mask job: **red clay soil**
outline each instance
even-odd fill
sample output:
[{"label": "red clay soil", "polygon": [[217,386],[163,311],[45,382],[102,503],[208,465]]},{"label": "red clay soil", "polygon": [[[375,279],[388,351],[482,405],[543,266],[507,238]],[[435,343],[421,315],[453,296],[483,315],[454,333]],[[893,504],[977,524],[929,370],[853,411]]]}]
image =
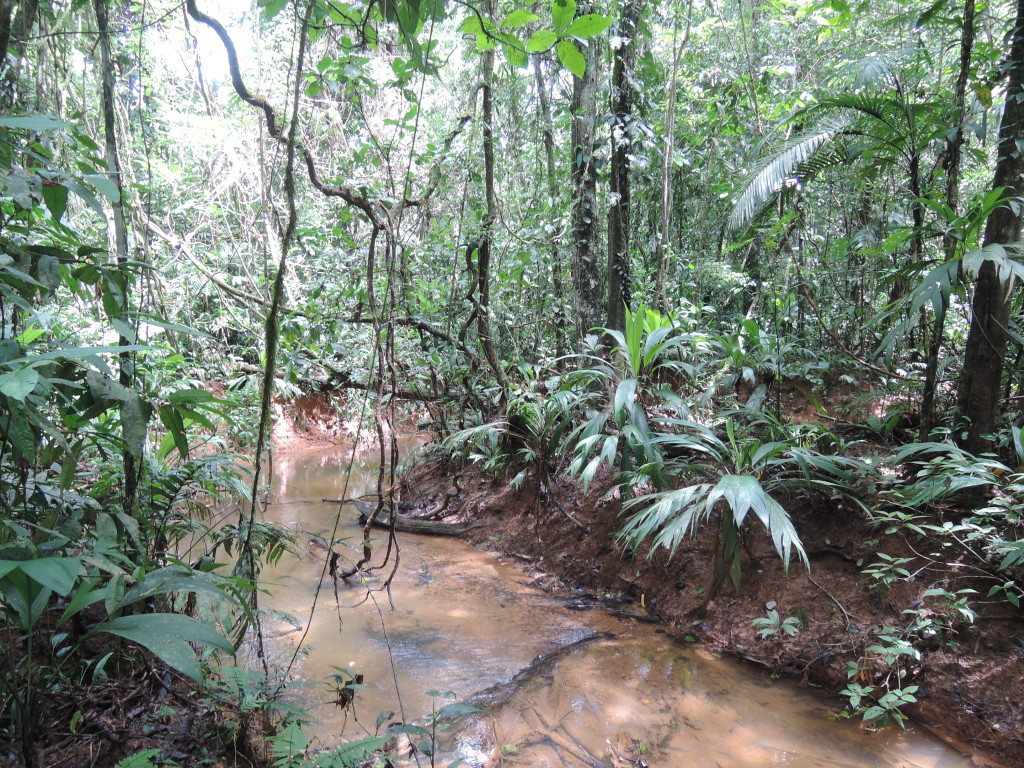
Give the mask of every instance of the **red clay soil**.
[{"label": "red clay soil", "polygon": [[[621,525],[619,500],[607,492],[614,484],[606,477],[586,494],[570,480],[558,480],[546,504],[539,504],[529,481],[517,492],[505,478],[493,478],[471,466],[460,469],[434,464],[420,467],[403,481],[403,499],[436,508],[444,494],[455,494],[448,502],[453,518],[486,521],[463,538],[572,588],[631,599],[667,623],[680,636],[692,635],[717,651],[734,655],[782,674],[838,691],[847,685],[847,662],[861,659],[876,672],[862,674],[862,684],[879,684],[883,666],[866,648],[878,642],[872,632],[884,626],[906,627],[912,619],[903,610],[939,610],[923,592],[937,585],[951,591],[968,587],[978,590],[982,599],[987,589],[962,566],[939,569],[915,554],[923,544],[896,534],[885,536],[871,530],[859,509],[828,502],[790,500],[788,507],[810,557],[810,572],[795,561],[787,575],[764,532],[750,529],[739,594],[727,582],[705,607],[715,536],[710,528],[685,541],[671,561],[665,551],[629,553],[614,537]],[[972,751],[978,765],[1024,765],[1024,615],[1007,604],[978,599],[975,606],[981,616],[974,624],[953,623],[953,629],[928,641],[915,641],[924,658],[912,665],[903,685],[918,685],[919,702],[905,712],[946,740]],[[868,591],[857,561],[876,562],[878,552],[915,559],[908,569],[917,576],[911,581],[898,581],[885,593]],[[797,636],[760,639],[751,620],[764,616],[774,606],[782,618],[798,616],[805,624]],[[836,713],[843,711],[844,699],[836,698]]]}]

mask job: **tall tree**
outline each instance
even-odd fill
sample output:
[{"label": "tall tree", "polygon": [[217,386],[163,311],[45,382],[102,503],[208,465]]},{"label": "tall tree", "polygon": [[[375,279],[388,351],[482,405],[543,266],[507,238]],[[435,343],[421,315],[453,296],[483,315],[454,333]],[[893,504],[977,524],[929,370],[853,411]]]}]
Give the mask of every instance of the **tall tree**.
[{"label": "tall tree", "polygon": [[586,67],[582,78],[574,75],[571,108],[571,170],[572,192],[571,226],[573,290],[576,310],[577,339],[582,339],[590,329],[600,325],[603,317],[601,302],[604,287],[603,272],[598,263],[597,232],[597,178],[593,159],[596,119],[597,65],[596,46],[592,40],[585,50]]},{"label": "tall tree", "polygon": [[[538,96],[538,105],[545,159],[545,173],[549,199],[548,204],[552,211],[556,210],[559,193],[555,161],[554,142],[554,132],[550,104],[543,75],[540,56],[533,56],[533,63],[535,79]],[[556,356],[560,360],[566,355],[563,291],[563,266],[561,262],[555,229],[553,227],[549,236],[549,245],[551,257],[552,287],[555,297],[555,310],[554,325]]]},{"label": "tall tree", "polygon": [[[972,314],[958,396],[958,421],[967,430],[961,441],[964,448],[975,453],[992,450],[999,409],[1003,363],[1007,345],[1011,302],[1014,280],[1001,276],[999,264],[987,258],[980,268],[972,304]],[[1024,0],[1017,0],[1008,64],[1008,72],[993,188],[1005,190],[1005,198],[1013,198],[1024,192],[1024,153],[1020,149],[1024,136]],[[1007,202],[992,212],[986,222],[984,244],[1010,244],[1020,241],[1024,209],[1019,204]]]},{"label": "tall tree", "polygon": [[637,22],[642,9],[642,0],[626,0],[622,9],[613,64],[611,90],[611,108],[612,114],[610,184],[611,200],[608,225],[608,288],[607,327],[621,331],[625,329],[625,310],[631,307],[630,238],[630,136],[632,132],[633,86],[633,64],[637,43]]},{"label": "tall tree", "polygon": [[[497,218],[495,194],[494,118],[493,99],[494,51],[492,47],[481,54],[482,79],[481,92],[482,108],[482,135],[484,160],[485,214],[477,246],[478,303],[477,310],[477,328],[481,347],[503,393],[507,388],[507,381],[494,348],[490,319],[490,259],[492,247],[494,225]],[[488,14],[493,17],[493,0],[488,3]]]},{"label": "tall tree", "polygon": [[[123,184],[117,137],[112,57],[110,41],[107,0],[93,0],[100,40],[102,92],[102,109],[104,128],[104,150],[107,172],[117,191],[117,199],[112,201],[111,206],[113,215],[112,248],[118,268],[120,285],[108,288],[114,296],[114,303],[119,305],[119,320],[127,327],[131,280],[128,269],[128,232],[124,212]],[[142,445],[126,445],[122,454],[125,486],[123,504],[126,512],[131,514],[136,501],[136,493],[139,477],[139,470],[136,459],[141,457]],[[119,354],[119,384],[126,389],[133,385],[133,361],[130,352],[124,351]],[[119,329],[119,346],[126,347],[134,340],[126,338],[123,331]],[[122,419],[130,418],[126,407],[122,407]]]},{"label": "tall tree", "polygon": [[[955,121],[953,135],[946,140],[946,205],[953,215],[958,214],[962,151],[964,140],[964,122],[966,114],[966,95],[975,31],[975,0],[965,0],[960,46],[959,69],[954,89]],[[939,360],[943,344],[945,322],[949,304],[949,295],[943,292],[935,314],[926,362],[926,377],[923,389],[919,437],[922,442],[928,440],[935,421],[935,398],[937,386]],[[943,237],[943,250],[947,259],[953,258],[956,248],[956,240],[948,230]]]},{"label": "tall tree", "polygon": [[9,106],[14,104],[17,93],[16,85],[29,36],[38,14],[39,0],[22,0],[16,4],[11,0],[0,0],[0,103]]},{"label": "tall tree", "polygon": [[675,133],[678,74],[683,52],[688,44],[690,36],[693,1],[689,0],[687,15],[687,26],[682,41],[676,42],[678,31],[678,12],[673,22],[673,54],[668,86],[668,91],[665,115],[665,145],[662,161],[660,231],[656,253],[655,304],[661,312],[669,312],[669,304],[666,294],[666,286],[672,229],[671,224],[673,200],[671,177],[675,155]]}]

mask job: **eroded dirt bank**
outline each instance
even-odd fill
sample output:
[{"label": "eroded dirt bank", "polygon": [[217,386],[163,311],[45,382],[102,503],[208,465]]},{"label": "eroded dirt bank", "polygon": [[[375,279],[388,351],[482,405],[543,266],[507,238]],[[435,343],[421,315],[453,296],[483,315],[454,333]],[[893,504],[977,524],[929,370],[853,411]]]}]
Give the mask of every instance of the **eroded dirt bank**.
[{"label": "eroded dirt bank", "polygon": [[[904,686],[916,685],[919,702],[905,709],[909,715],[950,742],[981,751],[973,756],[978,765],[1024,765],[1024,616],[1007,605],[983,600],[986,587],[954,558],[952,568],[940,568],[917,552],[918,542],[870,530],[859,510],[838,504],[788,505],[811,560],[810,572],[795,562],[786,574],[767,537],[753,530],[744,558],[741,592],[726,583],[711,601],[704,604],[716,535],[710,527],[684,542],[671,560],[665,551],[629,553],[615,540],[621,506],[606,478],[585,494],[576,485],[561,480],[543,505],[528,481],[520,491],[471,467],[422,466],[403,481],[402,498],[434,509],[446,502],[448,519],[477,520],[487,523],[462,535],[468,542],[519,562],[537,578],[642,607],[664,621],[680,636],[691,635],[715,649],[767,667],[776,672],[838,691],[848,685],[847,664],[852,661],[867,669],[857,677],[862,685],[880,685],[889,669],[875,649],[882,627],[907,628],[917,612],[943,610],[925,593],[929,588],[976,589],[978,619],[972,625],[952,619],[953,629],[935,636],[911,638],[923,658],[903,657]],[[877,552],[913,559],[914,580],[895,581],[889,589],[868,591],[857,561],[874,562]],[[793,638],[781,632],[762,640],[751,621],[766,615],[773,607],[782,619],[794,616],[803,627]],[[836,698],[836,714],[843,711],[844,699]]]}]

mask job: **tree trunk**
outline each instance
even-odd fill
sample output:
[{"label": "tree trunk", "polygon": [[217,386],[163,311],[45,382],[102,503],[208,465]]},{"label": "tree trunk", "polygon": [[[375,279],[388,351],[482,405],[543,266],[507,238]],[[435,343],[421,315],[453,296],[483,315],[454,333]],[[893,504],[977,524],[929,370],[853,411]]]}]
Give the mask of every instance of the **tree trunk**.
[{"label": "tree trunk", "polygon": [[[965,0],[960,49],[960,67],[954,90],[956,117],[953,136],[947,140],[946,149],[947,160],[946,203],[955,216],[958,212],[961,157],[964,139],[963,126],[966,110],[966,88],[969,75],[974,37],[975,0]],[[926,375],[923,393],[919,437],[920,442],[928,441],[935,422],[935,399],[939,365],[944,337],[944,327],[949,304],[949,295],[944,293],[934,318],[926,363]],[[943,235],[943,248],[947,261],[955,256],[957,241],[949,233]]]},{"label": "tree trunk", "polygon": [[478,295],[477,328],[482,350],[495,376],[503,395],[507,389],[507,381],[495,351],[491,331],[489,311],[490,262],[492,231],[497,215],[495,204],[495,184],[492,86],[494,62],[494,50],[488,50],[481,54],[483,81],[482,88],[482,129],[486,212],[477,248]]},{"label": "tree trunk", "polygon": [[[123,183],[117,144],[112,61],[107,10],[107,0],[94,0],[101,51],[102,111],[104,120],[105,154],[107,172],[118,191],[118,199],[111,202],[113,225],[113,251],[119,268],[118,273],[122,281],[119,312],[121,320],[127,322],[131,293],[130,289],[131,279],[127,266],[128,258],[128,239],[123,206]],[[123,506],[126,513],[131,514],[135,506],[138,477],[136,454],[142,447],[126,446],[122,454],[124,475],[124,493]],[[133,386],[133,361],[129,352],[121,352],[119,356],[119,382],[124,388]],[[119,334],[119,346],[127,346],[135,341]]]},{"label": "tree trunk", "polygon": [[607,328],[625,331],[625,310],[631,307],[630,231],[630,163],[629,154],[632,125],[633,88],[630,82],[637,43],[637,18],[641,10],[641,0],[627,0],[623,6],[618,35],[620,42],[615,52],[612,76],[611,107],[613,118],[611,129],[611,157],[610,180],[611,201],[608,226],[608,287]]},{"label": "tree trunk", "polygon": [[671,245],[671,214],[673,202],[671,176],[674,165],[675,143],[675,119],[677,92],[678,72],[683,52],[689,41],[692,15],[692,0],[690,0],[688,9],[687,26],[686,32],[681,42],[677,43],[675,39],[678,31],[678,18],[673,30],[673,57],[666,109],[666,129],[665,146],[663,152],[661,190],[661,229],[656,252],[655,305],[660,312],[666,313],[671,309],[666,293],[666,287],[669,263],[669,253]]},{"label": "tree trunk", "polygon": [[[958,396],[958,423],[966,428],[966,435],[960,435],[961,446],[975,454],[992,450],[998,414],[1003,364],[1007,343],[1013,280],[1000,281],[995,263],[985,260],[979,272],[972,305],[972,316]],[[1005,103],[999,136],[998,154],[993,187],[1005,190],[1005,198],[1014,197],[1024,192],[1024,154],[1018,150],[1018,142],[1024,141],[1024,0],[1018,0],[1011,45]],[[1006,204],[993,211],[986,222],[984,244],[1008,244],[1021,240],[1022,209]]]},{"label": "tree trunk", "polygon": [[6,65],[6,58],[10,40],[13,15],[13,5],[12,0],[0,0],[0,70]]},{"label": "tree trunk", "polygon": [[[538,98],[546,165],[546,179],[549,199],[548,206],[553,219],[557,214],[559,193],[554,160],[554,133],[550,107],[548,99],[539,56],[534,56],[533,61]],[[552,289],[555,304],[554,317],[554,326],[556,357],[559,361],[566,355],[562,266],[558,249],[555,229],[553,227],[549,240],[551,267]]]},{"label": "tree trunk", "polygon": [[597,209],[596,174],[593,162],[594,139],[596,118],[597,56],[594,41],[590,41],[585,51],[586,69],[583,78],[573,78],[571,143],[572,151],[571,178],[573,196],[571,214],[572,270],[577,336],[579,341],[584,339],[588,332],[602,323],[603,270],[599,267],[597,243]]},{"label": "tree trunk", "polygon": [[[0,0],[0,103],[8,107],[13,106],[17,98],[17,82],[27,43],[38,12],[39,0],[25,0],[15,3],[10,0]],[[13,11],[17,4],[17,14]],[[9,69],[4,70],[9,62]]]}]

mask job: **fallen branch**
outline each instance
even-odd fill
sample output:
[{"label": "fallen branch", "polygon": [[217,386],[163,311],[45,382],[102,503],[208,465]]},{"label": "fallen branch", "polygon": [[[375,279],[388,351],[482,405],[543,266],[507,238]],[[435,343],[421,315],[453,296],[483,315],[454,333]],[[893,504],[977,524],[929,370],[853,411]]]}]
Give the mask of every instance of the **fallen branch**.
[{"label": "fallen branch", "polygon": [[614,634],[603,632],[588,636],[559,648],[547,654],[540,654],[527,666],[522,669],[506,683],[497,683],[470,696],[464,703],[480,709],[492,710],[505,705],[526,685],[539,676],[547,674],[562,660],[579,648],[596,641],[614,639]]}]

